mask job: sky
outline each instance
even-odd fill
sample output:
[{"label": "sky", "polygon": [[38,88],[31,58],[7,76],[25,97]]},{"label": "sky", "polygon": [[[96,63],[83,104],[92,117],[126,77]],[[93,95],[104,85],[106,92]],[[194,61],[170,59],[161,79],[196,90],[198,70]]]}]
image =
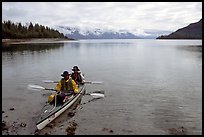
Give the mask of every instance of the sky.
[{"label": "sky", "polygon": [[2,2],[2,20],[10,20],[14,22],[20,22],[23,24],[31,22],[34,23],[38,23],[41,25],[52,27],[55,26],[65,26],[89,28],[102,28],[117,30],[133,30],[138,33],[142,33],[146,30],[154,30],[175,31],[180,28],[188,25],[195,22],[199,21],[202,17],[202,2]]}]

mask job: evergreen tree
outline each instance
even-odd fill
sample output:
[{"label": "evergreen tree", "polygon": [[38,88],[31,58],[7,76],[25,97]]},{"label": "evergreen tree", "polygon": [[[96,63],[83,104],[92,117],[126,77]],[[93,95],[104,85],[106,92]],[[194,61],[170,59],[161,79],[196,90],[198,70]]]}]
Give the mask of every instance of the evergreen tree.
[{"label": "evergreen tree", "polygon": [[33,23],[31,22],[26,24],[28,25],[24,26],[20,23],[14,23],[9,20],[7,21],[3,21],[2,24],[2,38],[5,39],[14,39],[31,38],[66,38],[63,33],[58,32],[60,31],[55,30],[52,28],[50,28],[47,26],[40,25],[37,23],[33,25]]}]

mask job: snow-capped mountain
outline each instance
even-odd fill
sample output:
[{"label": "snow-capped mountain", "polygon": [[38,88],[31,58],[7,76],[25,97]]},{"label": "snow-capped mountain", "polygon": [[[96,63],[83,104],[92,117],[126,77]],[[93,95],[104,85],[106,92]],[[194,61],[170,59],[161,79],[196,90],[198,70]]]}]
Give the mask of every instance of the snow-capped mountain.
[{"label": "snow-capped mountain", "polygon": [[58,31],[62,33],[69,38],[76,39],[144,39],[142,38],[154,39],[160,35],[167,34],[170,32],[168,31],[149,31],[145,31],[147,32],[141,31],[143,32],[136,30],[134,31],[122,30],[123,29],[119,30],[103,29],[95,28],[82,28],[78,27],[62,26],[58,26],[54,28],[58,30]]}]

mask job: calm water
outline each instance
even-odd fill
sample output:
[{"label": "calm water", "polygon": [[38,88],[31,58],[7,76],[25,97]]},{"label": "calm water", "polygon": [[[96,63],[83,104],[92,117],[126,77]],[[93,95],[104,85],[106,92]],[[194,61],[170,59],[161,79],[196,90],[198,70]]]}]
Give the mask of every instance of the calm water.
[{"label": "calm water", "polygon": [[[15,125],[9,130],[9,134],[33,134],[35,130],[35,120],[44,104],[47,100],[47,95],[50,91],[32,91],[27,89],[27,84],[36,84],[48,88],[53,88],[55,84],[45,84],[41,80],[58,80],[61,78],[60,74],[65,70],[71,71],[71,68],[77,64],[85,75],[87,81],[103,81],[103,84],[87,85],[87,92],[91,92],[97,90],[105,90],[105,98],[92,101],[90,96],[84,96],[81,102],[74,117],[68,120],[74,120],[78,125],[75,134],[171,134],[176,134],[176,130],[183,128],[185,134],[202,134],[202,52],[193,49],[188,46],[193,46],[202,45],[202,40],[138,40],[84,40],[51,44],[34,44],[13,46],[3,49],[2,54],[2,109],[5,113],[2,113],[2,120],[6,121],[8,125]],[[66,134],[65,129],[61,128],[57,130],[57,125],[55,131],[45,131],[51,134]],[[27,123],[26,127],[19,127],[20,122]],[[14,108],[13,112],[9,108]],[[66,119],[65,124],[68,123]]]}]

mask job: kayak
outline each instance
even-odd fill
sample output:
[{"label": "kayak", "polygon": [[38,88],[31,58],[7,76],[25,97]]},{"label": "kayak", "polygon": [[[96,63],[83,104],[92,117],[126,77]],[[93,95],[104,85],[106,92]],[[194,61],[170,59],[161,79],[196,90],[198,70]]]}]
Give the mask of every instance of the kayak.
[{"label": "kayak", "polygon": [[40,130],[44,128],[44,127],[50,123],[66,110],[69,108],[83,96],[84,93],[85,95],[85,84],[83,85],[80,84],[78,88],[78,94],[72,94],[66,98],[65,102],[63,104],[61,103],[57,103],[55,99],[54,103],[48,103],[44,106],[41,114],[37,122],[36,123],[37,129]]}]

